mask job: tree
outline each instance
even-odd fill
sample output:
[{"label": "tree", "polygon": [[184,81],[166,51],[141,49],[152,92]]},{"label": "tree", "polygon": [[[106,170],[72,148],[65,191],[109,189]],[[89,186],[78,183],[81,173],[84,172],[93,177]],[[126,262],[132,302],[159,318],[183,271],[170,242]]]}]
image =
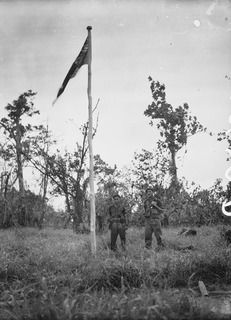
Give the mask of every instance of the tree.
[{"label": "tree", "polygon": [[[88,150],[87,136],[88,130],[88,122],[81,129],[83,137],[82,144],[77,143],[76,151],[72,152],[65,151],[63,154],[58,148],[53,155],[48,149],[44,148],[42,141],[44,139],[35,140],[33,144],[33,154],[37,153],[37,157],[30,157],[30,161],[37,170],[49,179],[52,186],[52,194],[58,196],[64,196],[65,200],[67,216],[65,224],[66,226],[72,219],[73,223],[73,228],[76,232],[81,230],[83,226],[83,212],[87,187],[89,179],[89,173],[86,164],[86,157]],[[41,157],[46,160],[41,162]],[[48,143],[52,143],[49,139]]]},{"label": "tree", "polygon": [[174,109],[171,104],[167,103],[166,100],[165,85],[160,83],[159,81],[155,81],[149,76],[150,88],[152,93],[153,101],[144,112],[144,115],[152,119],[150,123],[153,127],[155,119],[158,121],[156,125],[160,132],[161,139],[159,141],[159,147],[166,149],[169,151],[171,161],[171,165],[169,169],[170,174],[172,178],[171,181],[172,185],[176,186],[178,181],[177,175],[176,154],[181,148],[187,144],[188,138],[196,134],[196,133],[206,131],[206,130],[198,120],[196,116],[192,116],[189,111],[189,107],[187,103],[184,103],[183,106],[179,106]]},{"label": "tree", "polygon": [[100,233],[104,230],[107,223],[107,215],[108,209],[110,205],[112,196],[116,191],[117,184],[115,180],[115,177],[117,173],[117,169],[115,165],[113,168],[102,159],[98,153],[94,157],[94,169],[95,179],[97,186],[97,191],[95,195],[96,215],[96,223],[97,229]]},{"label": "tree", "polygon": [[115,176],[116,176],[118,172],[117,171],[116,164],[113,169],[111,166],[110,166],[103,160],[102,159],[98,153],[94,157],[94,172],[96,177],[96,181],[98,189],[102,191],[108,195],[112,195],[115,191],[114,190],[116,186],[115,180]]},{"label": "tree", "polygon": [[81,157],[83,151],[78,144],[78,151],[70,153],[66,151],[63,155],[58,149],[55,154],[50,155],[46,153],[46,165],[32,159],[31,158],[31,162],[37,170],[38,169],[44,176],[45,174],[49,177],[52,188],[51,194],[58,196],[64,196],[65,200],[67,217],[66,215],[65,227],[72,219],[73,223],[73,227],[74,231],[78,231],[82,228],[83,218],[83,208],[87,185],[88,183],[88,175],[86,178],[85,174],[87,170],[85,163],[85,156]]},{"label": "tree", "polygon": [[134,187],[141,192],[149,186],[159,185],[163,187],[165,179],[167,182],[167,175],[169,168],[169,162],[166,154],[166,150],[161,150],[161,147],[160,147],[153,151],[149,151],[144,149],[139,153],[136,152],[134,155],[134,160],[132,160],[132,173],[134,177]]},{"label": "tree", "polygon": [[199,226],[206,224],[206,225],[211,224],[218,223],[223,221],[224,216],[222,215],[221,204],[224,199],[225,193],[221,184],[222,180],[218,178],[213,185],[213,186],[208,189],[203,189],[199,186],[197,186],[190,192],[191,214],[192,221]]},{"label": "tree", "polygon": [[226,131],[224,130],[220,132],[218,132],[217,137],[217,141],[226,141],[226,142],[228,145],[227,152],[228,150],[228,155],[226,160],[229,161],[231,160],[231,130]]},{"label": "tree", "polygon": [[[225,150],[228,151],[228,155],[226,159],[228,161],[230,161],[231,159],[231,130],[226,130],[228,131],[223,130],[217,134],[217,140],[220,141],[226,141],[226,142],[228,146],[229,147]],[[230,179],[227,185],[225,197],[227,202],[230,202],[231,200],[231,183]],[[230,205],[226,205],[226,211],[229,212],[231,211],[231,207]],[[231,168],[229,168],[226,173],[228,178],[230,178],[230,173],[231,169]],[[227,173],[228,171],[228,175]]]},{"label": "tree", "polygon": [[113,196],[118,192],[121,197],[121,201],[127,212],[127,217],[131,218],[131,213],[133,209],[136,204],[136,200],[133,193],[133,185],[131,177],[131,170],[125,167],[120,170],[115,165],[112,167],[102,160],[100,156],[96,154],[95,159],[95,174],[97,186],[96,199],[96,213],[98,225],[98,230],[101,231],[104,229],[108,216],[108,209],[111,204]]},{"label": "tree", "polygon": [[53,190],[52,193],[58,195],[64,195],[65,198],[66,208],[68,215],[67,219],[66,224],[73,218],[73,228],[76,232],[80,226],[83,222],[83,211],[84,197],[86,190],[87,183],[82,185],[82,181],[86,170],[84,158],[82,158],[82,149],[77,144],[77,151],[73,153],[66,152],[62,156],[60,152],[59,152],[48,159],[49,172],[49,176],[53,176],[51,182],[53,186]]},{"label": "tree", "polygon": [[17,220],[20,225],[27,225],[27,215],[26,204],[24,200],[25,193],[23,173],[23,168],[25,160],[24,154],[28,154],[28,149],[29,141],[28,134],[33,130],[33,126],[29,124],[23,124],[23,120],[24,116],[31,117],[40,112],[34,109],[33,99],[36,93],[29,90],[28,91],[20,95],[17,100],[15,100],[10,104],[8,104],[5,108],[8,113],[7,117],[3,117],[0,121],[0,126],[6,138],[6,141],[4,145],[1,145],[1,155],[9,159],[15,159],[17,175],[19,186],[19,191],[20,199],[18,211],[18,215]]},{"label": "tree", "polygon": [[30,137],[30,147],[29,145],[30,153],[24,155],[26,159],[33,163],[34,167],[38,170],[41,176],[40,179],[40,189],[39,193],[42,199],[42,206],[40,206],[40,215],[38,218],[38,225],[41,230],[43,222],[46,213],[47,205],[47,194],[49,177],[48,170],[49,170],[48,165],[48,155],[51,147],[55,145],[57,141],[52,138],[52,135],[47,126],[40,125],[33,127],[37,130],[34,131],[34,135]]}]

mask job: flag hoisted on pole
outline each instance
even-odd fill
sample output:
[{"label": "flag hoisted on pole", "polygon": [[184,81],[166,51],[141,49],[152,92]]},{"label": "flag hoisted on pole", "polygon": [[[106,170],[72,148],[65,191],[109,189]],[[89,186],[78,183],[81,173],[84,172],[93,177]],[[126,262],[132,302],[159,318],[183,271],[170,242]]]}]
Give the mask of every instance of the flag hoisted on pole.
[{"label": "flag hoisted on pole", "polygon": [[81,66],[85,64],[89,64],[89,35],[88,35],[81,50],[79,54],[73,63],[66,76],[60,88],[56,97],[56,98],[52,104],[54,105],[57,100],[64,91],[70,79],[75,77],[75,76],[81,67]]},{"label": "flag hoisted on pole", "polygon": [[92,27],[88,25],[87,29],[88,31],[88,35],[82,48],[79,54],[72,65],[67,74],[59,90],[56,98],[52,105],[56,102],[59,97],[63,92],[65,90],[66,86],[71,78],[75,77],[75,76],[82,65],[87,64],[88,66],[88,84],[87,88],[88,102],[88,134],[89,156],[89,169],[90,175],[89,179],[90,191],[90,222],[91,244],[91,249],[93,254],[97,253],[96,252],[96,244],[95,221],[95,202],[94,183],[93,160],[93,150],[92,143],[93,129],[92,104],[91,85],[92,71],[91,67],[92,57],[92,42],[91,33]]}]

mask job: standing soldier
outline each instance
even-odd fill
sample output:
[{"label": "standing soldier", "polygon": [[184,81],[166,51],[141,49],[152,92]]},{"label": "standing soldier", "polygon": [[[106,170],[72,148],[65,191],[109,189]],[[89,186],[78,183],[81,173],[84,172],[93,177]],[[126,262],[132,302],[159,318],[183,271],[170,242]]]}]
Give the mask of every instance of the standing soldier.
[{"label": "standing soldier", "polygon": [[152,241],[152,236],[153,232],[154,232],[157,242],[157,244],[159,248],[164,246],[161,237],[162,233],[161,228],[161,221],[160,223],[161,214],[163,211],[160,200],[154,197],[152,188],[147,188],[146,191],[146,197],[144,202],[145,216],[145,247],[149,249],[150,247],[151,249]]},{"label": "standing soldier", "polygon": [[113,203],[109,208],[109,227],[111,231],[111,250],[115,251],[117,247],[116,242],[118,235],[120,236],[121,244],[123,250],[125,250],[126,232],[127,227],[126,218],[126,212],[124,206],[122,205],[120,196],[116,193],[113,197]]}]

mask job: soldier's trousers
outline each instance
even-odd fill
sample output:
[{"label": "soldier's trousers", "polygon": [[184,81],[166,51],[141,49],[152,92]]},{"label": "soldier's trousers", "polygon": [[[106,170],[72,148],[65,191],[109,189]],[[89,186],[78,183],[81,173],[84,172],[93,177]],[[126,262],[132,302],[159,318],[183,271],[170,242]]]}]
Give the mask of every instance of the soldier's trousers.
[{"label": "soldier's trousers", "polygon": [[124,223],[116,222],[112,222],[111,227],[111,250],[115,251],[117,248],[116,243],[118,235],[119,235],[121,242],[122,249],[125,250],[126,234],[126,228]]},{"label": "soldier's trousers", "polygon": [[103,231],[103,217],[101,216],[97,216],[97,221],[98,231],[101,232]]},{"label": "soldier's trousers", "polygon": [[162,233],[161,228],[161,224],[159,219],[150,219],[146,218],[145,223],[145,246],[146,248],[150,248],[152,244],[152,234],[154,233],[155,236],[157,241],[157,244],[160,245],[162,244],[162,240],[161,237]]}]

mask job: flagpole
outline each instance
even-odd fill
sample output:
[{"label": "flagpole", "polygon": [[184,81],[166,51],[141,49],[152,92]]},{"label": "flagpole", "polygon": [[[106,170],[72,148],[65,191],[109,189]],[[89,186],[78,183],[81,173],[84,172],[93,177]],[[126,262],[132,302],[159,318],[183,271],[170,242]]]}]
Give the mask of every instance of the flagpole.
[{"label": "flagpole", "polygon": [[89,154],[89,158],[90,180],[90,223],[91,245],[91,250],[93,254],[96,254],[96,243],[95,222],[95,204],[94,183],[93,161],[93,149],[92,144],[93,128],[92,105],[91,86],[91,82],[92,72],[91,68],[92,56],[92,45],[91,32],[92,28],[93,27],[89,26],[87,27],[88,33],[88,42],[89,46],[88,51],[88,86],[87,90],[88,98],[88,102],[89,124],[88,136]]}]

